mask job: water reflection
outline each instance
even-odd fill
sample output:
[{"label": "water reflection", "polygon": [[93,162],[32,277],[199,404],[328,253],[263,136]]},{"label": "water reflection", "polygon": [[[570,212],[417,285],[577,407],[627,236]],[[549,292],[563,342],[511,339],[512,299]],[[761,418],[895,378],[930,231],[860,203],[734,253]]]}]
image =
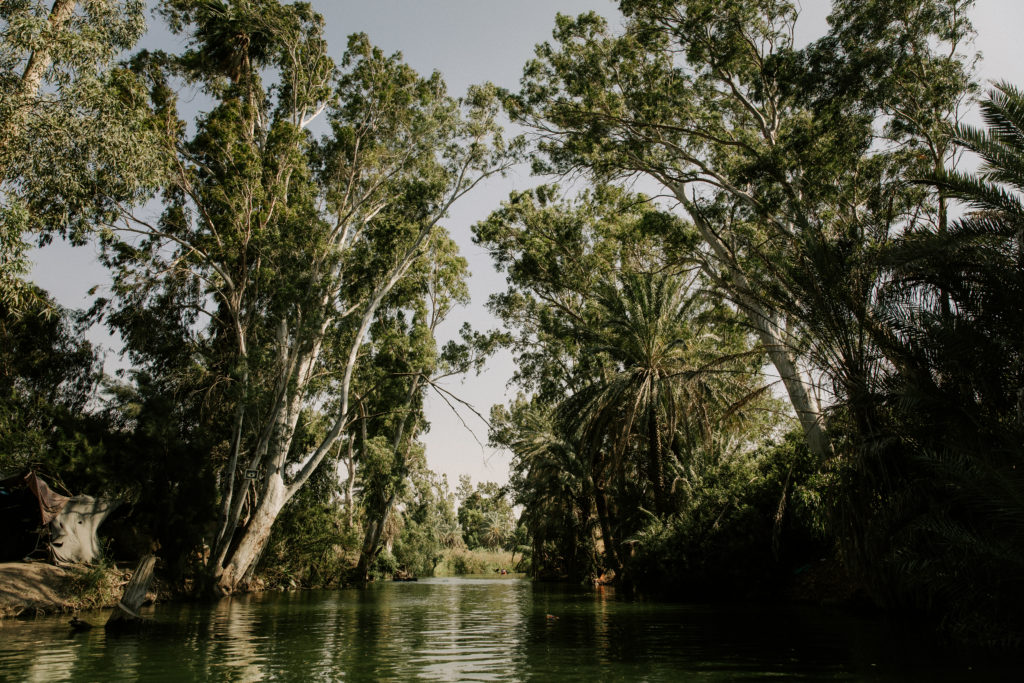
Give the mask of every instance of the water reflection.
[{"label": "water reflection", "polygon": [[[368,589],[245,596],[210,604],[161,605],[156,616],[159,626],[138,635],[107,636],[101,628],[68,637],[65,618],[0,623],[0,679],[38,681],[71,680],[440,680],[676,681],[694,677],[724,680],[776,677],[849,680],[993,680],[1002,672],[968,669],[969,663],[944,661],[935,653],[903,640],[877,623],[811,610],[748,607],[700,607],[619,600],[611,589],[588,592],[507,579],[436,579],[414,583],[377,585]],[[106,613],[86,617],[95,624],[103,623]]]}]

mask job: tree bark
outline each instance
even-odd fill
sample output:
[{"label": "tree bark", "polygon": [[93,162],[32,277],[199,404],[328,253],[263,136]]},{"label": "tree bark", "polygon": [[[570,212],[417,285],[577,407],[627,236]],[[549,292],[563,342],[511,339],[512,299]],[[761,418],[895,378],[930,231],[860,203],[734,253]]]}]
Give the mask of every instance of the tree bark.
[{"label": "tree bark", "polygon": [[610,569],[614,570],[617,574],[621,572],[621,563],[611,529],[611,523],[606,494],[602,483],[595,478],[592,482],[594,487],[595,506],[597,510],[600,525],[605,557]]},{"label": "tree bark", "polygon": [[708,224],[695,204],[685,193],[685,186],[669,185],[673,193],[690,215],[702,238],[716,256],[716,265],[725,271],[727,279],[705,267],[710,277],[730,292],[736,303],[757,331],[758,336],[781,380],[804,433],[809,450],[822,462],[830,458],[833,453],[828,439],[819,402],[810,389],[812,383],[801,370],[793,357],[776,313],[768,310],[754,298],[754,292],[746,275],[714,229]]},{"label": "tree bark", "polygon": [[156,561],[156,557],[150,554],[143,557],[137,566],[115,610],[109,618],[105,626],[107,631],[132,630],[147,622],[137,612],[144,602],[150,581],[151,582]]},{"label": "tree bark", "polygon": [[237,545],[231,553],[228,563],[222,567],[218,565],[214,565],[215,592],[221,595],[229,595],[236,590],[251,571],[261,555],[269,539],[272,526],[287,500],[285,484],[279,472],[268,474],[265,491],[252,517],[246,526]]}]

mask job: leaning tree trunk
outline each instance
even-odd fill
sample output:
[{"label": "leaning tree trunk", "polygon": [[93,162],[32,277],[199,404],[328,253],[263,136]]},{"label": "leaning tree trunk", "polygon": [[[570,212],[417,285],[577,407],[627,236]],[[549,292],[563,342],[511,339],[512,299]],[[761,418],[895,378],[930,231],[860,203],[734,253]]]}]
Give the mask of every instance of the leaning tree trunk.
[{"label": "leaning tree trunk", "polygon": [[785,333],[780,324],[777,312],[768,309],[755,297],[755,291],[734,254],[723,242],[719,234],[705,219],[696,205],[685,193],[685,186],[666,183],[690,215],[702,238],[715,255],[714,268],[705,263],[705,272],[730,295],[752,324],[782,382],[803,431],[809,449],[822,463],[831,457],[832,450],[825,427],[823,414],[817,398],[811,390],[812,382],[805,372],[799,367]]},{"label": "leaning tree trunk", "polygon": [[214,589],[217,594],[228,595],[235,591],[250,574],[269,540],[272,526],[288,499],[287,489],[283,480],[279,473],[273,473],[268,476],[264,492],[252,517],[246,526],[238,543],[230,554],[227,564],[214,567]]},{"label": "leaning tree trunk", "polygon": [[149,584],[152,579],[156,560],[155,556],[150,554],[143,557],[137,566],[115,610],[109,618],[105,626],[106,631],[118,631],[133,630],[145,624],[147,620],[140,616],[138,612],[145,600]]}]

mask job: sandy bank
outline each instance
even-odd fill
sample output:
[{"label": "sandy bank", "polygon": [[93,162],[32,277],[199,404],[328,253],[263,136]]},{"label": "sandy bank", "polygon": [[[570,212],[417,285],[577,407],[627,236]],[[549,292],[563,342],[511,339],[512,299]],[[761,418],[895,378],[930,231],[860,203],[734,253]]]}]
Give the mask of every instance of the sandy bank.
[{"label": "sandy bank", "polygon": [[120,597],[124,582],[124,572],[118,569],[66,569],[43,563],[0,563],[0,618],[38,615],[115,606]]}]

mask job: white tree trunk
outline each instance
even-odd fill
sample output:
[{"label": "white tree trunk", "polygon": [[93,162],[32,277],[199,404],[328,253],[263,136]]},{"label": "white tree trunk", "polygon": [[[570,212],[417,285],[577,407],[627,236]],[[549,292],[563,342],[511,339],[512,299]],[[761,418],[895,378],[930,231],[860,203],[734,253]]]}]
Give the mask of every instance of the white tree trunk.
[{"label": "white tree trunk", "polygon": [[809,449],[821,461],[827,460],[832,454],[819,401],[812,390],[813,384],[808,374],[800,368],[778,315],[768,310],[754,298],[750,283],[731,250],[724,244],[719,234],[705,220],[691,199],[687,197],[683,186],[674,186],[673,193],[688,211],[703,239],[715,254],[715,265],[723,269],[729,279],[725,280],[717,273],[708,272],[712,279],[729,290],[736,302],[755,328],[762,343],[785,388],[791,405],[800,423]]},{"label": "white tree trunk", "polygon": [[283,478],[278,474],[268,474],[265,488],[254,513],[244,531],[227,564],[222,567],[215,567],[214,577],[217,591],[225,596],[235,591],[250,573],[264,550],[269,539],[272,526],[287,501],[286,488]]}]

